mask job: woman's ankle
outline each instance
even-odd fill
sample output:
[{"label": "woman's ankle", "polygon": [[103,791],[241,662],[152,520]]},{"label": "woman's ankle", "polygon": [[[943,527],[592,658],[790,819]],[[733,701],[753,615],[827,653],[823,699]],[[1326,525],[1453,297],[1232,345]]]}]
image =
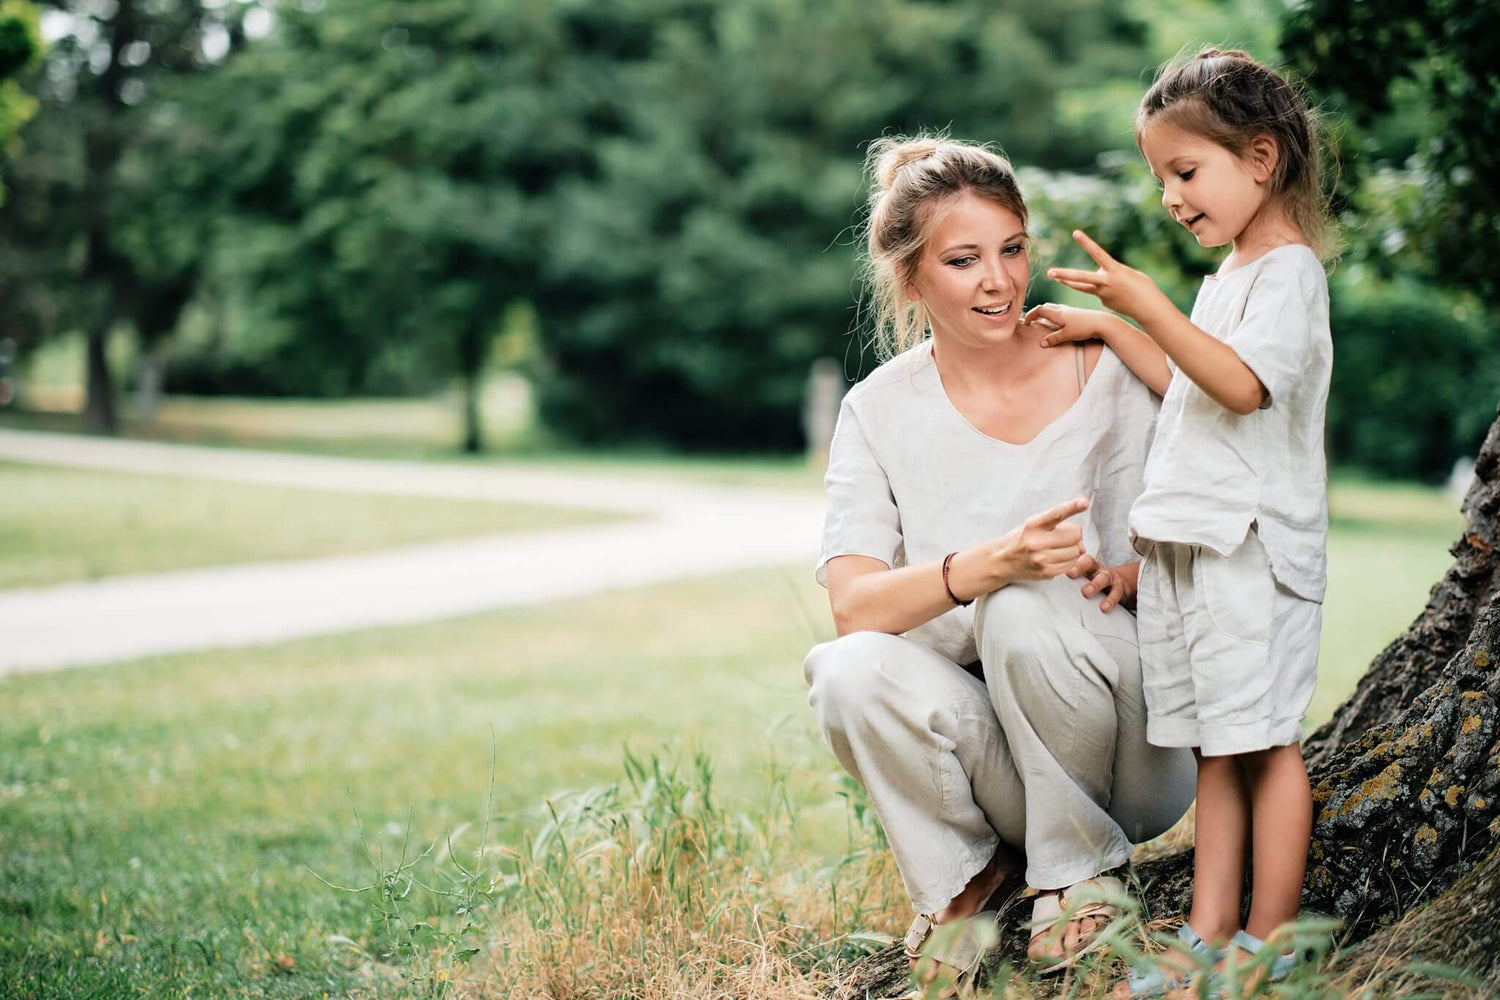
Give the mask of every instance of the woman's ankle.
[{"label": "woman's ankle", "polygon": [[971,916],[980,911],[989,898],[1020,866],[1020,856],[1013,848],[1001,841],[990,860],[946,906],[933,914],[934,923],[942,923]]}]

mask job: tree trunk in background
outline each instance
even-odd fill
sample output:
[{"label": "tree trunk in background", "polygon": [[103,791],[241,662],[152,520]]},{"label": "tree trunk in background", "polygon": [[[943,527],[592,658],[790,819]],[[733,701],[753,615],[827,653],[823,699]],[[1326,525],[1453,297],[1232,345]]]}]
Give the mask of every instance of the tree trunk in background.
[{"label": "tree trunk in background", "polygon": [[114,186],[114,172],[121,153],[123,120],[127,109],[119,94],[123,77],[120,59],[124,50],[138,38],[140,28],[134,0],[118,0],[114,16],[101,22],[109,48],[110,64],[91,82],[99,97],[100,118],[88,129],[85,140],[87,205],[85,255],[81,271],[84,288],[93,289],[97,299],[87,325],[86,374],[87,397],[86,420],[92,430],[114,434],[118,429],[112,380],[106,349],[109,332],[117,318],[116,309],[121,298],[117,290],[130,287],[130,269],[111,249],[109,207]]},{"label": "tree trunk in background", "polygon": [[106,353],[108,325],[108,316],[98,318],[95,325],[88,333],[86,349],[86,418],[88,426],[95,431],[113,434],[118,430],[112,380]]},{"label": "tree trunk in background", "polygon": [[[1495,421],[1476,462],[1476,477],[1463,504],[1466,530],[1451,550],[1457,561],[1433,589],[1426,608],[1408,630],[1377,656],[1351,696],[1305,746],[1314,793],[1315,823],[1302,905],[1344,921],[1341,944],[1356,945],[1340,958],[1340,966],[1367,976],[1380,962],[1414,957],[1458,964],[1500,991],[1500,743],[1497,739],[1497,707],[1500,703],[1500,444],[1500,420]],[[1190,899],[1192,851],[1143,864],[1137,871],[1149,917],[1173,919],[1185,913]],[[837,996],[890,996],[906,982],[906,964],[898,946],[865,958],[845,971]],[[1027,907],[1015,907],[1002,933],[1008,960],[1024,961]]]},{"label": "tree trunk in background", "polygon": [[476,454],[483,450],[482,418],[480,406],[483,387],[482,373],[471,372],[464,375],[463,379],[464,391],[464,440],[463,449],[465,453]]},{"label": "tree trunk in background", "polygon": [[134,399],[133,414],[134,420],[147,425],[154,420],[160,408],[164,374],[163,343],[159,342],[150,346],[142,352],[137,368],[137,386]]},{"label": "tree trunk in background", "polygon": [[482,331],[486,329],[471,321],[460,334],[457,345],[459,368],[463,382],[464,432],[463,451],[469,454],[477,454],[484,449],[481,403],[486,365],[491,339]]}]

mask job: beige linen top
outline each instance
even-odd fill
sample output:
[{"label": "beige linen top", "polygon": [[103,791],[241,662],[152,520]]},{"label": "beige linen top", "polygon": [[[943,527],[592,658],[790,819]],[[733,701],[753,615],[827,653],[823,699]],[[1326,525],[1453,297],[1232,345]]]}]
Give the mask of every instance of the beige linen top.
[{"label": "beige linen top", "polygon": [[[1144,465],[1158,404],[1155,396],[1106,348],[1076,402],[1026,444],[1009,444],[979,432],[952,405],[942,385],[928,339],[882,365],[845,395],[833,439],[826,479],[827,505],[822,554],[816,570],[817,581],[826,586],[826,563],[835,556],[855,554],[877,558],[892,567],[939,562],[947,554],[1005,534],[1030,516],[1077,496],[1091,497],[1091,508],[1078,518],[1088,551],[1109,566],[1137,560],[1127,537],[1127,513],[1141,489]],[[976,661],[972,607],[955,608],[905,634],[961,664]]]},{"label": "beige linen top", "polygon": [[1163,401],[1145,473],[1145,487],[1129,517],[1131,539],[1141,553],[1154,541],[1199,544],[1227,556],[1242,543],[1254,522],[1277,582],[1304,599],[1321,602],[1326,588],[1327,480],[1323,427],[1332,365],[1327,282],[1321,261],[1308,246],[1279,246],[1231,273],[1205,278],[1191,313],[1193,323],[1232,347],[1265,387],[1269,396],[1260,409],[1242,416],[1222,407],[1188,378],[1175,373]]}]

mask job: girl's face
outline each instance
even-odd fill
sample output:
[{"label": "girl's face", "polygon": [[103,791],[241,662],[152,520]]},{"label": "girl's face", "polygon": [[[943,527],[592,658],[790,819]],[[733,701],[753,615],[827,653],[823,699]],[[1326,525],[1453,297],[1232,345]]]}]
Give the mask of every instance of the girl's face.
[{"label": "girl's face", "polygon": [[935,337],[954,338],[975,347],[1009,339],[1014,334],[1024,310],[1024,297],[1030,273],[1025,226],[1016,212],[967,191],[949,204],[923,249],[914,284],[907,289],[908,298],[925,304]]},{"label": "girl's face", "polygon": [[1148,126],[1141,135],[1140,146],[1153,174],[1162,185],[1162,204],[1172,217],[1194,234],[1201,246],[1214,247],[1234,242],[1248,228],[1265,203],[1267,186],[1275,161],[1275,142],[1259,139],[1252,143],[1249,156],[1241,157],[1213,141],[1163,122]]}]

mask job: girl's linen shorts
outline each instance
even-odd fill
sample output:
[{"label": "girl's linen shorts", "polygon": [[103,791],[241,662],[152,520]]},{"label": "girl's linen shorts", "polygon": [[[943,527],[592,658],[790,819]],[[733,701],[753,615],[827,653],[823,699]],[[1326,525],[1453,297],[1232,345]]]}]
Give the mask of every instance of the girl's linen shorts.
[{"label": "girl's linen shorts", "polygon": [[1197,747],[1204,756],[1237,754],[1297,743],[1302,737],[1301,722],[1315,688],[1322,605],[1299,597],[1276,582],[1258,534],[1253,529],[1235,551],[1226,557],[1200,545],[1156,542],[1140,568],[1137,613],[1149,742],[1162,747]]}]

